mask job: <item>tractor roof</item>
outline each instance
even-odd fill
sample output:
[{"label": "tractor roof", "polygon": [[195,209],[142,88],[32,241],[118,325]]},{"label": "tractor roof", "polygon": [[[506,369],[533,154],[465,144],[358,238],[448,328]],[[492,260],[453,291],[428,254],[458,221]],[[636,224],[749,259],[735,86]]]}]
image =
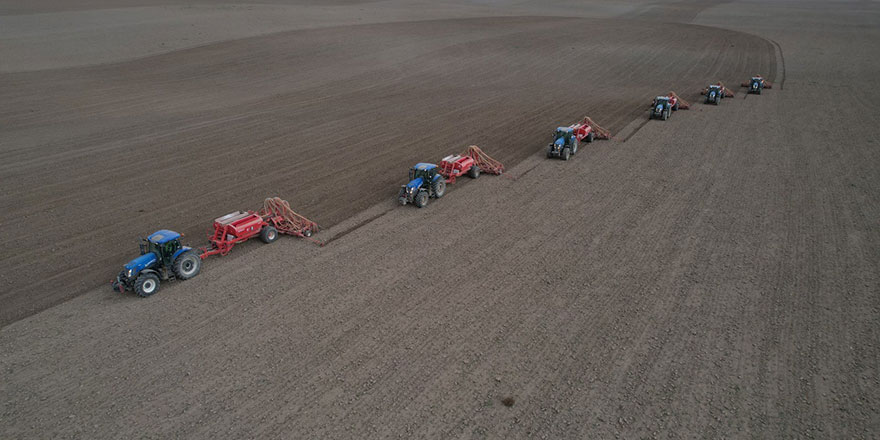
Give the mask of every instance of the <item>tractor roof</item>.
[{"label": "tractor roof", "polygon": [[663,95],[665,96],[657,96],[656,100],[668,100],[671,98],[668,96]]},{"label": "tractor roof", "polygon": [[159,230],[148,236],[149,241],[155,244],[162,244],[179,238],[180,234],[176,232],[164,229],[163,230]]},{"label": "tractor roof", "polygon": [[570,127],[559,127],[555,130],[560,131],[567,132],[571,132],[572,130],[572,128]]},{"label": "tractor roof", "polygon": [[427,171],[432,169],[437,168],[437,165],[428,163],[418,163],[412,168],[419,170]]}]

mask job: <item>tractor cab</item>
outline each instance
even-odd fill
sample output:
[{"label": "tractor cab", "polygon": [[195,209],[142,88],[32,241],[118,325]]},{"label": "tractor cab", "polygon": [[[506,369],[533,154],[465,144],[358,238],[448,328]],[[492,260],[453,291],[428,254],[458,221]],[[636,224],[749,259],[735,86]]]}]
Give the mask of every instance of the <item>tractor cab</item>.
[{"label": "tractor cab", "polygon": [[661,106],[665,109],[670,103],[670,97],[666,96],[657,96],[654,101],[654,107]]},{"label": "tractor cab", "polygon": [[750,83],[750,90],[753,91],[758,91],[762,90],[764,85],[764,81],[762,77],[752,77]]},{"label": "tractor cab", "polygon": [[711,94],[711,92],[720,93],[722,92],[722,88],[720,85],[716,85],[712,84],[714,85],[709,85],[708,90]]},{"label": "tractor cab", "polygon": [[571,138],[574,130],[570,127],[558,127],[554,136],[554,143],[561,147],[571,142]]},{"label": "tractor cab", "polygon": [[162,265],[169,267],[172,262],[176,252],[182,247],[180,240],[181,235],[176,232],[168,230],[159,230],[147,237],[141,245],[141,254],[143,255],[149,252],[155,253]]},{"label": "tractor cab", "polygon": [[425,163],[419,163],[409,170],[409,176],[410,182],[420,178],[426,182],[430,182],[434,179],[437,174],[437,165]]}]

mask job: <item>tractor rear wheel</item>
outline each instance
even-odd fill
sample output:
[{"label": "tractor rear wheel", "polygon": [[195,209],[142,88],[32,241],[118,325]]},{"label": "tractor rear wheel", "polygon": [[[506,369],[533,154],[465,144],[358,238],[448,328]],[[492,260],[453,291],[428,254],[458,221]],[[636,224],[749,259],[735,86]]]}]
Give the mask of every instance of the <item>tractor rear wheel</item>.
[{"label": "tractor rear wheel", "polygon": [[572,155],[576,154],[578,150],[579,144],[576,138],[575,137],[572,141],[571,153]]},{"label": "tractor rear wheel", "polygon": [[260,238],[264,243],[268,244],[273,242],[278,239],[278,231],[272,226],[266,225],[268,226],[264,226],[260,232]]},{"label": "tractor rear wheel", "polygon": [[446,188],[446,184],[445,179],[441,177],[437,179],[432,183],[432,188],[435,198],[442,198],[445,193]]},{"label": "tractor rear wheel", "polygon": [[477,165],[473,165],[468,171],[468,175],[473,179],[479,178],[480,174],[480,169]]},{"label": "tractor rear wheel", "polygon": [[567,147],[563,149],[562,156],[562,160],[566,161],[569,160],[569,159],[571,155],[571,151],[569,147]]},{"label": "tractor rear wheel", "polygon": [[427,192],[425,191],[421,191],[415,196],[414,200],[414,204],[419,208],[426,207],[429,201],[429,196]]},{"label": "tractor rear wheel", "polygon": [[194,277],[200,273],[201,259],[194,251],[186,251],[177,257],[172,268],[176,278],[182,280],[187,280]]},{"label": "tractor rear wheel", "polygon": [[135,282],[134,289],[137,295],[144,297],[148,297],[154,294],[158,291],[160,282],[157,275],[150,273],[146,273],[140,275]]},{"label": "tractor rear wheel", "polygon": [[668,119],[669,115],[669,111],[667,108],[662,114],[662,120],[666,121]]}]

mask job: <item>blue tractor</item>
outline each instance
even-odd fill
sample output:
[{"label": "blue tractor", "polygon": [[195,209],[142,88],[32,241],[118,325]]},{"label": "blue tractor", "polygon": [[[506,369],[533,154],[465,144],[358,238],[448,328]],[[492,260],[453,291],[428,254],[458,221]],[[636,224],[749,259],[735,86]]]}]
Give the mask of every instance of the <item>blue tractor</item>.
[{"label": "blue tractor", "polygon": [[409,176],[410,181],[406,185],[402,185],[398,195],[398,200],[402,206],[410,202],[421,208],[427,205],[429,198],[440,198],[445,194],[446,186],[446,180],[439,172],[438,166],[434,164],[424,163],[419,163],[410,169]]},{"label": "blue tractor", "polygon": [[759,76],[755,76],[757,77],[752,77],[749,83],[749,89],[748,93],[752,94],[756,94],[760,95],[765,87],[765,82],[763,78]]},{"label": "blue tractor", "polygon": [[[563,160],[569,160],[570,156],[576,154],[578,149],[578,138],[572,127],[558,127],[554,135],[554,141],[548,145],[547,154],[547,158],[559,157]],[[590,136],[588,142],[592,142],[592,132],[587,136]]]},{"label": "blue tractor", "polygon": [[140,246],[140,256],[127,263],[112,284],[113,289],[121,293],[127,290],[132,290],[141,297],[148,297],[157,292],[161,281],[173,279],[187,280],[199,274],[201,266],[201,258],[195,249],[181,245],[179,233],[164,229],[155,232],[144,239]]},{"label": "blue tractor", "polygon": [[718,105],[721,99],[723,99],[725,93],[724,88],[720,85],[713,85],[708,86],[705,93],[706,97],[705,104],[711,104]]},{"label": "blue tractor", "polygon": [[672,111],[678,110],[678,101],[668,96],[657,96],[653,102],[651,112],[648,119],[656,119],[667,120],[671,114]]}]

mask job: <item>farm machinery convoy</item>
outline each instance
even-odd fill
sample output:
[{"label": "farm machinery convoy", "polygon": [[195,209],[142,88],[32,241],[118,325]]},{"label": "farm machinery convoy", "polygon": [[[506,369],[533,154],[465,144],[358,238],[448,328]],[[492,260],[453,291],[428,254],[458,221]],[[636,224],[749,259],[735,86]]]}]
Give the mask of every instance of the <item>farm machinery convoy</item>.
[{"label": "farm machinery convoy", "polygon": [[[208,234],[208,245],[197,250],[181,243],[182,234],[163,228],[142,239],[139,256],[126,264],[111,284],[114,290],[121,293],[130,289],[143,298],[157,293],[161,282],[177,279],[188,280],[200,274],[202,261],[211,255],[227,255],[234,246],[257,236],[266,244],[273,243],[282,234],[299,236],[324,245],[311,237],[318,229],[318,225],[293,211],[287,202],[276,197],[266,199],[260,211],[236,211],[215,219],[213,223],[213,231]],[[413,204],[420,208],[426,206],[431,198],[440,198],[445,195],[447,184],[453,184],[457,178],[465,175],[476,180],[482,173],[502,175],[505,167],[476,146],[470,146],[463,154],[445,156],[439,164],[419,163],[410,169],[409,182],[400,188],[397,199],[401,205]],[[547,157],[557,157],[567,160],[577,153],[580,141],[590,143],[597,139],[611,139],[611,133],[597,124],[588,116],[581,121],[572,125],[557,128],[547,150]],[[649,118],[667,120],[673,111],[689,108],[689,104],[673,92],[654,98]],[[718,104],[721,99],[733,96],[733,92],[719,82],[706,87],[700,94],[706,95],[706,103]],[[760,94],[764,88],[771,88],[771,84],[758,75],[742,85],[752,93]]]},{"label": "farm machinery convoy", "polygon": [[597,124],[590,117],[586,117],[581,121],[566,127],[557,127],[553,137],[553,141],[547,147],[547,157],[550,158],[558,157],[566,161],[573,155],[577,153],[580,141],[591,143],[597,139],[611,139],[611,133]]},{"label": "farm machinery convoy", "polygon": [[294,212],[286,201],[276,197],[265,200],[263,208],[259,211],[238,211],[216,218],[213,223],[213,231],[208,234],[209,244],[198,252],[193,248],[181,244],[181,234],[165,229],[155,232],[142,240],[140,247],[141,255],[124,265],[123,269],[112,283],[113,289],[121,293],[131,289],[141,297],[151,296],[158,291],[161,282],[174,279],[183,280],[191,279],[200,273],[202,260],[212,255],[227,255],[235,245],[257,236],[266,244],[276,241],[281,234],[310,238],[313,233],[318,231],[317,224]]}]

